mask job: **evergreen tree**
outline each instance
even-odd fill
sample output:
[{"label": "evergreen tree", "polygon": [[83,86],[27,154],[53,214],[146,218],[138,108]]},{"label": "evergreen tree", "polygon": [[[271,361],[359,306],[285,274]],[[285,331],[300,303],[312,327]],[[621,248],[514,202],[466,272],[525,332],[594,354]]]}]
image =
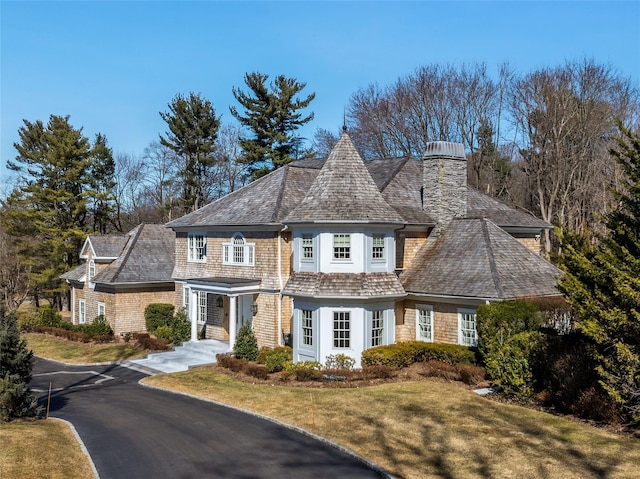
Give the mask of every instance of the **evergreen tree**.
[{"label": "evergreen tree", "polygon": [[90,196],[93,225],[92,229],[94,233],[106,234],[110,228],[108,227],[117,223],[111,219],[116,210],[114,189],[116,185],[115,176],[115,162],[113,156],[112,149],[108,147],[106,138],[102,134],[97,134],[95,138],[93,150],[91,156],[91,164],[89,174],[89,180],[91,189]]},{"label": "evergreen tree", "polygon": [[165,137],[160,135],[161,144],[171,149],[184,161],[179,173],[182,179],[182,201],[185,212],[194,211],[203,206],[208,198],[207,189],[207,176],[215,164],[215,143],[220,125],[220,118],[216,116],[215,109],[209,100],[191,92],[188,97],[177,94],[168,106],[169,112],[160,112],[160,116],[166,122],[169,129]]},{"label": "evergreen tree", "polygon": [[106,139],[98,134],[96,148],[92,147],[89,141],[82,133],[82,129],[76,129],[68,122],[70,118],[52,115],[46,126],[39,120],[33,123],[24,119],[24,125],[19,129],[20,143],[13,144],[18,153],[14,161],[7,161],[8,168],[20,174],[18,186],[11,192],[4,203],[5,210],[2,219],[7,234],[18,239],[20,244],[19,255],[30,270],[30,285],[37,297],[42,292],[49,296],[57,305],[61,306],[61,294],[65,289],[58,276],[79,263],[78,255],[88,230],[89,200],[97,180],[90,175],[92,161],[97,157],[105,158]]},{"label": "evergreen tree", "polygon": [[6,314],[4,308],[0,305],[0,421],[9,421],[14,418],[36,415],[39,411],[35,399],[28,389],[28,384],[31,379],[32,366],[31,361],[33,353],[26,348],[26,341],[20,339],[17,321],[15,314]]},{"label": "evergreen tree", "polygon": [[640,422],[640,137],[620,125],[622,135],[617,140],[617,147],[610,153],[625,172],[623,187],[613,192],[616,201],[614,210],[606,217],[607,232],[594,247],[581,236],[564,232],[563,237],[563,264],[566,274],[560,285],[578,320],[576,326],[591,342],[601,386],[633,419]]},{"label": "evergreen tree", "polygon": [[300,146],[301,139],[295,136],[296,130],[314,118],[313,112],[303,117],[299,110],[306,108],[315,97],[315,92],[302,99],[296,97],[305,87],[307,83],[300,83],[295,79],[280,75],[267,87],[268,75],[256,72],[245,74],[245,83],[250,92],[246,93],[233,87],[233,95],[244,109],[244,114],[239,113],[235,107],[230,107],[231,114],[245,127],[249,129],[253,137],[241,137],[241,144],[244,154],[241,161],[249,165],[251,175],[254,180],[292,161]]}]

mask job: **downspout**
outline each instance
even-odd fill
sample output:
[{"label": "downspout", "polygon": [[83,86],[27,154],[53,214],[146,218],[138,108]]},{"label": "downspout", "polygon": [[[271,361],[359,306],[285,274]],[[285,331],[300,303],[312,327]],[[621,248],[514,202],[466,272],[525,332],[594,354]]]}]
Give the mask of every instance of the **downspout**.
[{"label": "downspout", "polygon": [[282,233],[288,229],[288,225],[286,225],[279,231],[278,236],[277,248],[278,250],[277,254],[278,262],[278,273],[279,287],[277,308],[278,328],[278,346],[282,346],[282,293],[283,287],[282,264],[282,258],[281,247]]}]

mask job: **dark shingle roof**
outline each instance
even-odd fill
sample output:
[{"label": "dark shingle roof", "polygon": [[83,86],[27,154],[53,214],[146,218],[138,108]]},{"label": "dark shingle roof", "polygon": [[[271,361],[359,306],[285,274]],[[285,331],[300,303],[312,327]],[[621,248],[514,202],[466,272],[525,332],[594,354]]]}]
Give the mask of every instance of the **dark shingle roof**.
[{"label": "dark shingle roof", "polygon": [[86,263],[84,263],[61,275],[60,278],[65,280],[72,281],[82,282],[86,273]]},{"label": "dark shingle roof", "polygon": [[119,257],[107,266],[101,269],[93,279],[93,282],[110,284],[119,283],[130,283],[163,282],[172,281],[172,274],[174,266],[175,235],[172,230],[166,228],[162,225],[142,224],[132,230],[124,236],[127,242]]},{"label": "dark shingle roof", "polygon": [[284,295],[311,297],[372,298],[389,296],[393,297],[404,296],[405,292],[397,277],[394,273],[320,273],[294,272],[290,277],[283,291]]},{"label": "dark shingle roof", "polygon": [[346,132],[343,133],[302,200],[284,219],[283,223],[330,222],[369,223],[404,223],[403,219],[385,200],[378,189],[365,165]]},{"label": "dark shingle roof", "polygon": [[[424,225],[433,225],[435,220],[428,212],[423,210],[423,162],[409,157],[362,161],[347,135],[343,136],[328,159],[308,159],[295,161],[238,190],[168,224],[170,228],[222,226],[280,225],[285,222],[330,221],[401,223]],[[525,212],[514,209],[468,186],[467,218],[485,217],[502,227],[551,228],[549,224]],[[322,168],[330,161],[329,168]]]},{"label": "dark shingle roof", "polygon": [[562,272],[487,219],[454,219],[435,242],[425,244],[410,267],[400,278],[404,287],[407,292],[448,296],[471,297],[486,299],[509,299],[527,297],[560,295],[555,286]]},{"label": "dark shingle roof", "polygon": [[92,248],[94,255],[94,259],[110,259],[117,258],[128,241],[128,237],[121,235],[89,235],[81,253],[81,257],[85,257],[87,248]]}]

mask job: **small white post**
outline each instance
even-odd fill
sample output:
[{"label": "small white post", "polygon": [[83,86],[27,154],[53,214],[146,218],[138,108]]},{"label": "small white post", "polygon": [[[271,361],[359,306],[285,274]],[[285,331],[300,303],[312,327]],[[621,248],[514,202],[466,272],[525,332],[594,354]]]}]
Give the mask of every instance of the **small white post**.
[{"label": "small white post", "polygon": [[197,321],[199,306],[198,302],[199,298],[198,292],[194,290],[191,290],[190,312],[189,313],[191,321],[191,336],[190,341],[194,342],[198,341],[198,326]]},{"label": "small white post", "polygon": [[233,348],[235,344],[236,336],[237,311],[237,296],[230,296],[229,311],[229,339],[230,347]]}]

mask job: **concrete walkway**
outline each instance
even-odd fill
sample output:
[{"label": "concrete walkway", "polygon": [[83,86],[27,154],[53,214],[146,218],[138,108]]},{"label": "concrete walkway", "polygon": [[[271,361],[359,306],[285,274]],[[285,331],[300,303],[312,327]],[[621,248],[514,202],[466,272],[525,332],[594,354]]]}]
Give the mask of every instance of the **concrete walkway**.
[{"label": "concrete walkway", "polygon": [[185,371],[192,367],[216,363],[216,354],[232,352],[228,342],[213,340],[201,340],[193,342],[189,341],[177,347],[173,351],[158,353],[153,353],[142,359],[130,360],[122,362],[121,365],[146,374],[172,373],[174,372]]}]

